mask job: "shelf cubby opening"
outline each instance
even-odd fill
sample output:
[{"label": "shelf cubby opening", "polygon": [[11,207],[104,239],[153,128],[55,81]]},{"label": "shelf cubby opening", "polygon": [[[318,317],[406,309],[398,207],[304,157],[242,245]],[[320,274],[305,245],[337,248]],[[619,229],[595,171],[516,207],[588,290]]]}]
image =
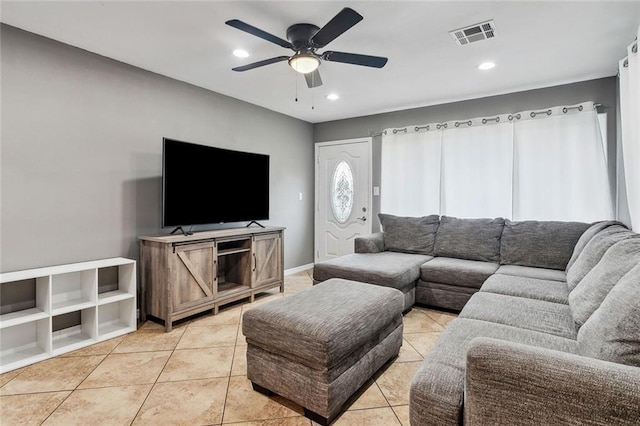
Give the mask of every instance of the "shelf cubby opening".
[{"label": "shelf cubby opening", "polygon": [[3,283],[0,287],[0,328],[11,327],[20,324],[45,318],[48,316],[49,304],[49,278],[48,276]]},{"label": "shelf cubby opening", "polygon": [[0,330],[0,373],[8,371],[48,358],[51,351],[51,342],[49,328],[50,319],[48,317],[39,320],[4,328]]},{"label": "shelf cubby opening", "polygon": [[103,340],[130,332],[136,330],[136,321],[134,305],[135,300],[133,298],[101,305],[98,308],[98,339]]},{"label": "shelf cubby opening", "polygon": [[113,267],[98,268],[98,294],[114,291],[119,289],[119,270],[117,266],[111,266]]},{"label": "shelf cubby opening", "polygon": [[95,304],[96,300],[97,272],[95,268],[83,271],[73,272],[52,276],[52,314],[57,315],[87,308]]},{"label": "shelf cubby opening", "polygon": [[247,252],[238,253],[226,255],[227,256],[218,257],[217,274],[217,280],[219,288],[231,284],[238,286],[250,286],[252,277],[251,262],[251,253],[247,251]]},{"label": "shelf cubby opening", "polygon": [[251,242],[250,238],[246,238],[242,239],[237,239],[226,241],[222,241],[218,242],[218,256],[231,255],[237,253],[249,252],[251,249]]},{"label": "shelf cubby opening", "polygon": [[73,312],[66,315],[60,315],[52,317],[52,345],[53,355],[70,351],[86,346],[97,341],[96,318],[96,307],[80,310],[80,322],[78,325],[76,320],[77,313]]},{"label": "shelf cubby opening", "polygon": [[135,265],[134,263],[98,269],[98,304],[110,303],[135,297]]}]

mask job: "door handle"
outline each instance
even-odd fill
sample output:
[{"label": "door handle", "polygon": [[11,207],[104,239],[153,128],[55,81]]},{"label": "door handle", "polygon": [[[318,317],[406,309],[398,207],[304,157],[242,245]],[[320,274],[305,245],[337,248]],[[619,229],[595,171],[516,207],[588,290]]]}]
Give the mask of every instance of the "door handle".
[{"label": "door handle", "polygon": [[367,219],[366,216],[362,216],[362,217],[356,219],[358,220],[362,220],[360,221],[366,222]]}]

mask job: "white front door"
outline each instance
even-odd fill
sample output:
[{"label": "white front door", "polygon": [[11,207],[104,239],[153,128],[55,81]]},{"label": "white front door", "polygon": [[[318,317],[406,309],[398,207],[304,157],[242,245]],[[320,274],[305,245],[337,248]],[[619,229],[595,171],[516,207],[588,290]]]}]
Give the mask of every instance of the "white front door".
[{"label": "white front door", "polygon": [[316,144],[316,175],[315,250],[315,263],[354,252],[354,238],[371,233],[371,151],[372,143],[371,138],[364,138],[320,143]]}]

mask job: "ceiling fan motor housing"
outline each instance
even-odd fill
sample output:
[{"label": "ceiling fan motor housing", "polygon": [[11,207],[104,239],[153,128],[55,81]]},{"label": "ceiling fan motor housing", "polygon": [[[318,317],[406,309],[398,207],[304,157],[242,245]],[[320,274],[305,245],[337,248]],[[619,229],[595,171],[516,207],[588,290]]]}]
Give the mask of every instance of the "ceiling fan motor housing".
[{"label": "ceiling fan motor housing", "polygon": [[318,71],[318,67],[322,61],[337,62],[377,68],[381,68],[387,63],[387,58],[383,57],[332,51],[326,51],[321,54],[316,51],[323,48],[363,19],[361,15],[349,7],[345,7],[321,28],[315,25],[307,23],[300,23],[292,25],[286,31],[287,41],[281,38],[237,19],[228,20],[224,23],[235,28],[285,48],[294,50],[295,54],[291,56],[280,56],[233,68],[232,71],[245,71],[280,62],[287,61],[292,69],[304,75],[309,89],[322,85],[322,80]]},{"label": "ceiling fan motor housing", "polygon": [[317,26],[312,24],[302,23],[300,24],[294,24],[287,29],[286,36],[289,41],[292,45],[295,51],[308,50],[313,49],[314,47],[311,42],[312,37],[321,29]]}]

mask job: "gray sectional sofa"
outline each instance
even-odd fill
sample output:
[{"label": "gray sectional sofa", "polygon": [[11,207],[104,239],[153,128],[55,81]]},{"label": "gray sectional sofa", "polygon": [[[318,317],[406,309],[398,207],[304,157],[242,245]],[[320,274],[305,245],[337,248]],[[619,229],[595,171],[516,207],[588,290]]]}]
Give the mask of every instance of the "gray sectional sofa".
[{"label": "gray sectional sofa", "polygon": [[461,311],[446,329],[413,378],[410,395],[411,425],[467,425],[596,424],[640,424],[640,236],[618,222],[606,221],[589,224],[570,222],[512,221],[500,219],[466,219],[431,216],[413,219],[380,214],[383,232],[356,240],[356,253],[316,265],[313,272],[316,281],[337,277],[397,288],[405,293],[405,310],[417,303]]}]

